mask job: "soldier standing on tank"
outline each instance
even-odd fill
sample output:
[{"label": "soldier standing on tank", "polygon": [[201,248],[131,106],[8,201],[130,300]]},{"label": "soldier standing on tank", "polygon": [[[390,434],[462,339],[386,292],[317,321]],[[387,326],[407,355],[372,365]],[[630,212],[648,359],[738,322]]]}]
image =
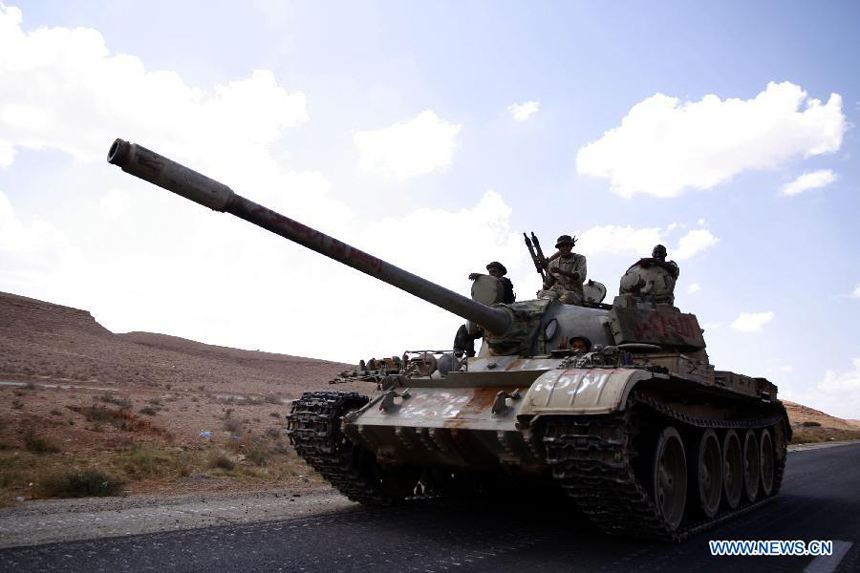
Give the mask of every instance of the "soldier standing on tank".
[{"label": "soldier standing on tank", "polygon": [[[468,358],[475,356],[475,348],[474,341],[483,336],[483,331],[479,328],[475,334],[470,334],[465,324],[460,326],[455,336],[454,345],[454,351],[459,355],[465,354]],[[507,271],[506,267],[501,263],[497,261],[492,261],[486,267],[489,275],[495,277],[500,281],[503,287],[503,294],[502,303],[509,304],[515,302],[515,295],[512,282],[506,277]],[[482,276],[481,273],[471,273],[468,278],[473,281]]]},{"label": "soldier standing on tank", "polygon": [[547,275],[543,290],[538,292],[538,298],[546,298],[559,299],[562,303],[578,305],[582,304],[584,298],[583,285],[587,275],[587,264],[585,256],[571,252],[577,240],[568,235],[562,235],[557,239],[556,248],[560,251],[551,258],[547,267]]}]

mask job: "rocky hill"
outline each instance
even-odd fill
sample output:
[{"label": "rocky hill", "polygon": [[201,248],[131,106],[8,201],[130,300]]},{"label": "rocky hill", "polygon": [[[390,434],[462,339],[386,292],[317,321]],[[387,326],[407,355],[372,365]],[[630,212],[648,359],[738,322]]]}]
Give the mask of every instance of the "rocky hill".
[{"label": "rocky hill", "polygon": [[196,388],[202,384],[214,391],[246,393],[271,393],[274,387],[285,396],[295,397],[308,388],[323,385],[346,366],[339,363],[280,354],[235,349],[204,344],[172,336],[139,332],[115,334],[98,324],[89,312],[7,293],[0,293],[0,381],[51,381],[96,386],[115,385],[118,389],[140,387],[165,388]]}]

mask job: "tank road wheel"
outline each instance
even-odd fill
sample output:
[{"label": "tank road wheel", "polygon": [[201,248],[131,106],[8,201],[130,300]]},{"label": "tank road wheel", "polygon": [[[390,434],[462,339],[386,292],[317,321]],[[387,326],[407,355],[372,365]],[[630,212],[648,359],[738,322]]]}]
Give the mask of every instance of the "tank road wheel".
[{"label": "tank road wheel", "polygon": [[658,438],[654,461],[653,472],[654,500],[668,527],[672,531],[676,530],[683,519],[687,494],[687,469],[685,452],[682,440],[678,432],[673,427],[666,427]]},{"label": "tank road wheel", "polygon": [[754,430],[751,429],[746,432],[744,440],[744,491],[748,500],[751,502],[755,501],[758,493],[760,477],[760,452],[758,439],[756,437]]},{"label": "tank road wheel", "polygon": [[761,485],[764,496],[770,496],[773,489],[774,481],[774,451],[772,438],[769,430],[765,428],[762,432],[760,440],[760,457],[761,479]]},{"label": "tank road wheel", "polygon": [[697,453],[696,478],[698,486],[698,501],[703,512],[709,519],[717,513],[721,501],[723,485],[722,462],[722,454],[718,437],[714,430],[708,429],[703,432],[698,443]]},{"label": "tank road wheel", "polygon": [[724,438],[722,450],[723,458],[723,482],[726,502],[730,509],[735,509],[739,504],[743,488],[743,458],[741,446],[739,438],[735,430],[728,430]]}]

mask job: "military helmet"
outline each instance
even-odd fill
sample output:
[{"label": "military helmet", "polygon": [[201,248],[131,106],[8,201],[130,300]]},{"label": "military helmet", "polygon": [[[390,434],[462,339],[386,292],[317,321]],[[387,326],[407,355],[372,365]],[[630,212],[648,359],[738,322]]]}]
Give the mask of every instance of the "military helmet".
[{"label": "military helmet", "polygon": [[568,244],[575,247],[576,242],[576,238],[569,235],[562,235],[558,237],[555,247],[558,248],[563,245]]},{"label": "military helmet", "polygon": [[497,261],[493,261],[486,265],[486,269],[489,271],[492,268],[498,268],[501,272],[502,276],[506,275],[507,274],[507,270],[505,266],[501,263]]}]

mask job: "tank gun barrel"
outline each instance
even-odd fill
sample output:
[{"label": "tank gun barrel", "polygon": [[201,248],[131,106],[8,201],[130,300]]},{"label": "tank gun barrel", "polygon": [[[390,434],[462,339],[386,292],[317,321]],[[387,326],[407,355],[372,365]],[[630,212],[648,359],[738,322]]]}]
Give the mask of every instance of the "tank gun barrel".
[{"label": "tank gun barrel", "polygon": [[141,146],[117,138],[110,148],[107,159],[109,163],[116,165],[126,172],[217,211],[227,212],[391,285],[475,323],[495,334],[504,334],[510,326],[511,317],[507,311],[482,304],[402,269],[238,195],[227,186]]}]

